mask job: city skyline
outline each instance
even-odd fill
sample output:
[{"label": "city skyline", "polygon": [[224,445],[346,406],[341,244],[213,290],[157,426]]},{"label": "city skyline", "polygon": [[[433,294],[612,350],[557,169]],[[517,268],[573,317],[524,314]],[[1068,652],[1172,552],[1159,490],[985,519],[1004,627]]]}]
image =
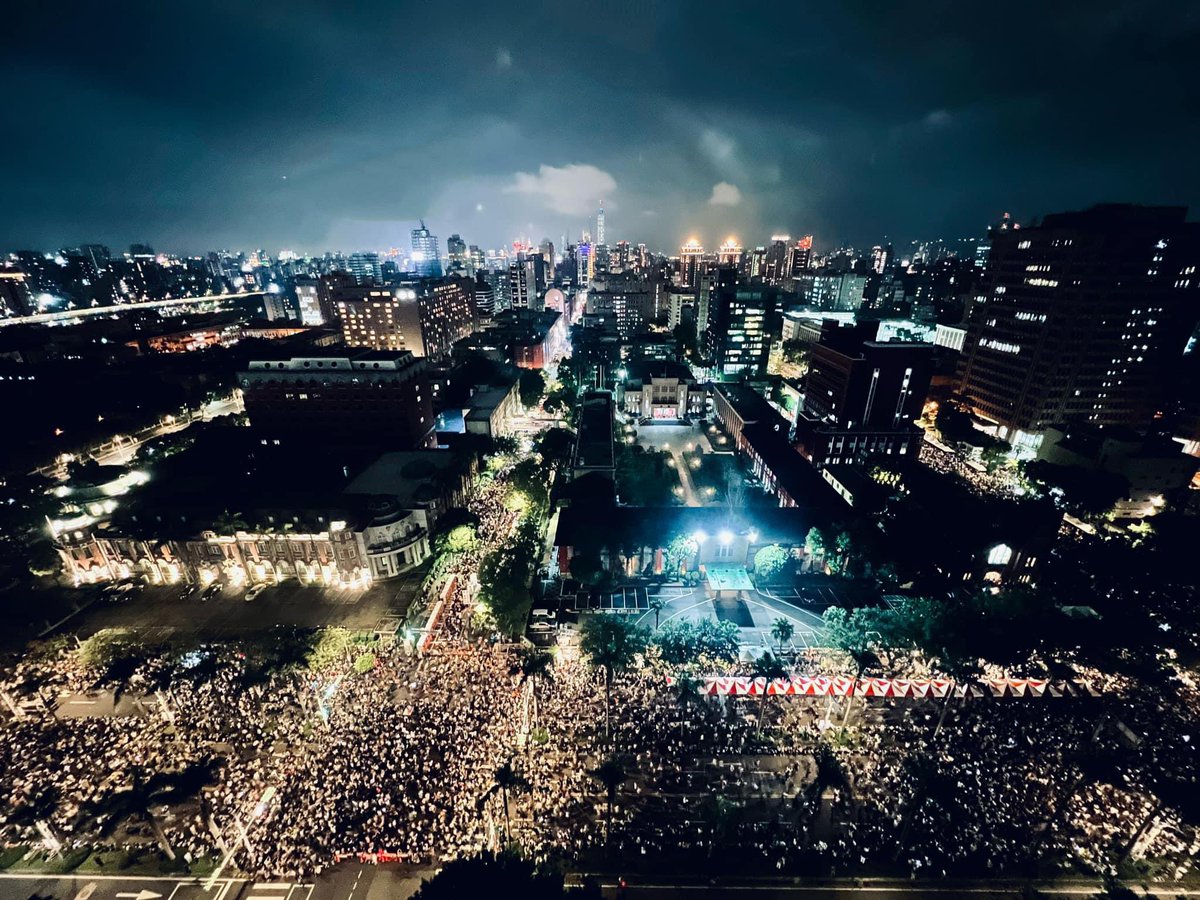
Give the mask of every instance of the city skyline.
[{"label": "city skyline", "polygon": [[[516,19],[490,10],[450,16],[423,7],[367,7],[354,11],[268,5],[256,8],[82,10],[68,34],[30,7],[19,11],[16,32],[27,34],[0,68],[11,95],[24,96],[22,138],[0,150],[9,213],[0,240],[5,249],[148,241],[178,254],[230,246],[298,247],[307,250],[403,247],[418,219],[485,247],[591,230],[599,200],[605,201],[608,234],[666,249],[698,231],[714,243],[729,234],[815,233],[831,246],[876,240],[976,236],[1005,209],[1020,222],[1050,210],[1081,208],[1097,202],[1200,203],[1200,180],[1186,160],[1200,120],[1187,84],[1198,17],[1187,9],[1170,16],[1151,6],[1039,11],[1036,28],[1018,11],[884,10],[850,5],[731,20],[716,7],[604,7],[581,34],[566,9]],[[691,48],[714,42],[705,66],[695,65]],[[404,63],[393,69],[378,64],[400,50]],[[71,97],[66,113],[48,97]],[[222,47],[240,48],[214,66]]]}]

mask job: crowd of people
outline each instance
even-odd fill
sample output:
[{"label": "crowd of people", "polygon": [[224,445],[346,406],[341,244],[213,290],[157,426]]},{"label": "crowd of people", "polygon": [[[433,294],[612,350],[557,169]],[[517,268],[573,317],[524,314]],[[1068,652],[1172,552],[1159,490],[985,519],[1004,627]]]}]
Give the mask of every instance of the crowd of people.
[{"label": "crowd of people", "polygon": [[[480,481],[471,503],[479,545],[460,551],[442,577],[454,581],[435,641],[424,657],[403,646],[380,648],[370,671],[261,670],[238,644],[203,647],[169,663],[152,655],[122,687],[148,697],[139,714],[68,718],[30,711],[0,724],[0,826],[8,840],[44,840],[47,831],[66,848],[161,846],[190,860],[230,852],[237,867],[256,876],[309,877],[345,854],[383,851],[415,864],[435,863],[516,842],[538,860],[577,861],[602,852],[629,868],[663,866],[670,860],[783,873],[905,871],[917,876],[1022,871],[1039,864],[1112,871],[1130,857],[1166,859],[1178,867],[1198,847],[1196,826],[1162,786],[1189,784],[1197,768],[1188,702],[1157,700],[1115,682],[1101,698],[928,701],[686,696],[668,682],[667,669],[650,654],[614,680],[611,735],[606,735],[603,676],[581,658],[561,654],[546,677],[521,679],[517,649],[476,627],[473,578],[484,554],[508,538],[522,513],[509,504],[503,468]],[[28,655],[1,674],[8,697],[93,690],[104,679],[64,646]],[[153,792],[156,777],[210,765],[211,781],[184,796]],[[614,753],[625,774],[609,784],[595,776],[599,766]]]}]

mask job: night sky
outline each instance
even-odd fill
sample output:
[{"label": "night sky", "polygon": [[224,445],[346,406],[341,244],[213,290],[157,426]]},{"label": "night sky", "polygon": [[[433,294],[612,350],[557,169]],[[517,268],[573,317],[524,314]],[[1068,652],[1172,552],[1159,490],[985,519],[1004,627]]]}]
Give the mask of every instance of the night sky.
[{"label": "night sky", "polygon": [[775,232],[816,233],[818,245],[979,235],[1005,209],[1019,218],[1104,201],[1167,202],[1200,207],[1200,3],[755,3],[509,4],[358,2],[158,2],[14,3],[5,12],[7,37],[0,61],[6,124],[0,146],[0,249],[40,249],[100,240],[120,249],[135,240],[180,253],[223,247],[319,251],[408,247],[408,230],[421,215],[443,242],[453,232],[487,248],[516,238],[577,237],[602,198],[608,211],[608,241],[625,238],[668,251],[693,233],[711,247],[731,231],[752,246]]}]

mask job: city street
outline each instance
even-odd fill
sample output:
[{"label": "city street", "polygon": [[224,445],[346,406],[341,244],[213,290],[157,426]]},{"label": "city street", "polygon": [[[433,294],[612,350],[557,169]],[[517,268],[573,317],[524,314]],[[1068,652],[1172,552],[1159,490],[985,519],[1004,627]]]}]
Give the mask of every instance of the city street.
[{"label": "city street", "polygon": [[0,873],[0,900],[27,900],[35,896],[57,900],[386,900],[392,898],[403,900],[414,892],[428,871],[415,874],[399,869],[356,864],[348,864],[330,870],[311,882],[262,882],[236,878],[219,878],[209,890],[204,879],[189,877],[126,876],[93,874],[67,875],[34,875]]}]

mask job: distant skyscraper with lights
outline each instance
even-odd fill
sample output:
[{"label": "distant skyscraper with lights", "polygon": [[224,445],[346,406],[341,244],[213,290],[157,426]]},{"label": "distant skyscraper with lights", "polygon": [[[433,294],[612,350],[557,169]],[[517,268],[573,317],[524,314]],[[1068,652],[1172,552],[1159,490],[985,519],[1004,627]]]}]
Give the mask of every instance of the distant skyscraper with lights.
[{"label": "distant skyscraper with lights", "polygon": [[350,255],[348,262],[349,269],[357,285],[368,285],[377,283],[381,281],[381,270],[379,254],[374,252],[361,252]]},{"label": "distant skyscraper with lights", "polygon": [[680,249],[679,277],[682,284],[695,289],[698,285],[698,279],[703,267],[704,249],[697,239],[691,238]]},{"label": "distant skyscraper with lights", "polygon": [[715,375],[720,379],[734,378],[740,375],[762,376],[765,372],[772,335],[778,314],[779,288],[761,283],[740,284],[734,267],[719,267],[709,292],[707,328],[705,338],[705,354],[711,363]]},{"label": "distant skyscraper with lights", "polygon": [[453,234],[447,239],[448,260],[448,271],[452,274],[464,274],[473,275],[466,242],[457,234]]},{"label": "distant skyscraper with lights", "polygon": [[732,266],[736,267],[740,265],[743,250],[735,237],[730,236],[719,246],[717,257],[718,265],[723,266]]},{"label": "distant skyscraper with lights", "polygon": [[774,285],[781,285],[791,277],[791,260],[790,235],[779,234],[772,236],[771,243],[765,254],[762,276],[767,283]]},{"label": "distant skyscraper with lights", "polygon": [[442,275],[438,238],[430,232],[421,219],[419,227],[411,231],[411,242],[413,266],[415,273],[423,277],[438,277]]},{"label": "distant skyscraper with lights", "polygon": [[603,205],[603,201],[601,201],[599,207],[596,219],[596,244],[601,245],[606,245],[605,224],[605,213]]},{"label": "distant skyscraper with lights", "polygon": [[1074,421],[1146,429],[1163,419],[1186,344],[1200,309],[1200,223],[1186,223],[1186,208],[1102,205],[1083,211],[1048,215],[1035,227],[993,229],[986,268],[978,290],[968,305],[967,333],[959,369],[961,398],[979,417],[994,424],[998,435],[1016,446],[1035,447],[1048,426]]}]

